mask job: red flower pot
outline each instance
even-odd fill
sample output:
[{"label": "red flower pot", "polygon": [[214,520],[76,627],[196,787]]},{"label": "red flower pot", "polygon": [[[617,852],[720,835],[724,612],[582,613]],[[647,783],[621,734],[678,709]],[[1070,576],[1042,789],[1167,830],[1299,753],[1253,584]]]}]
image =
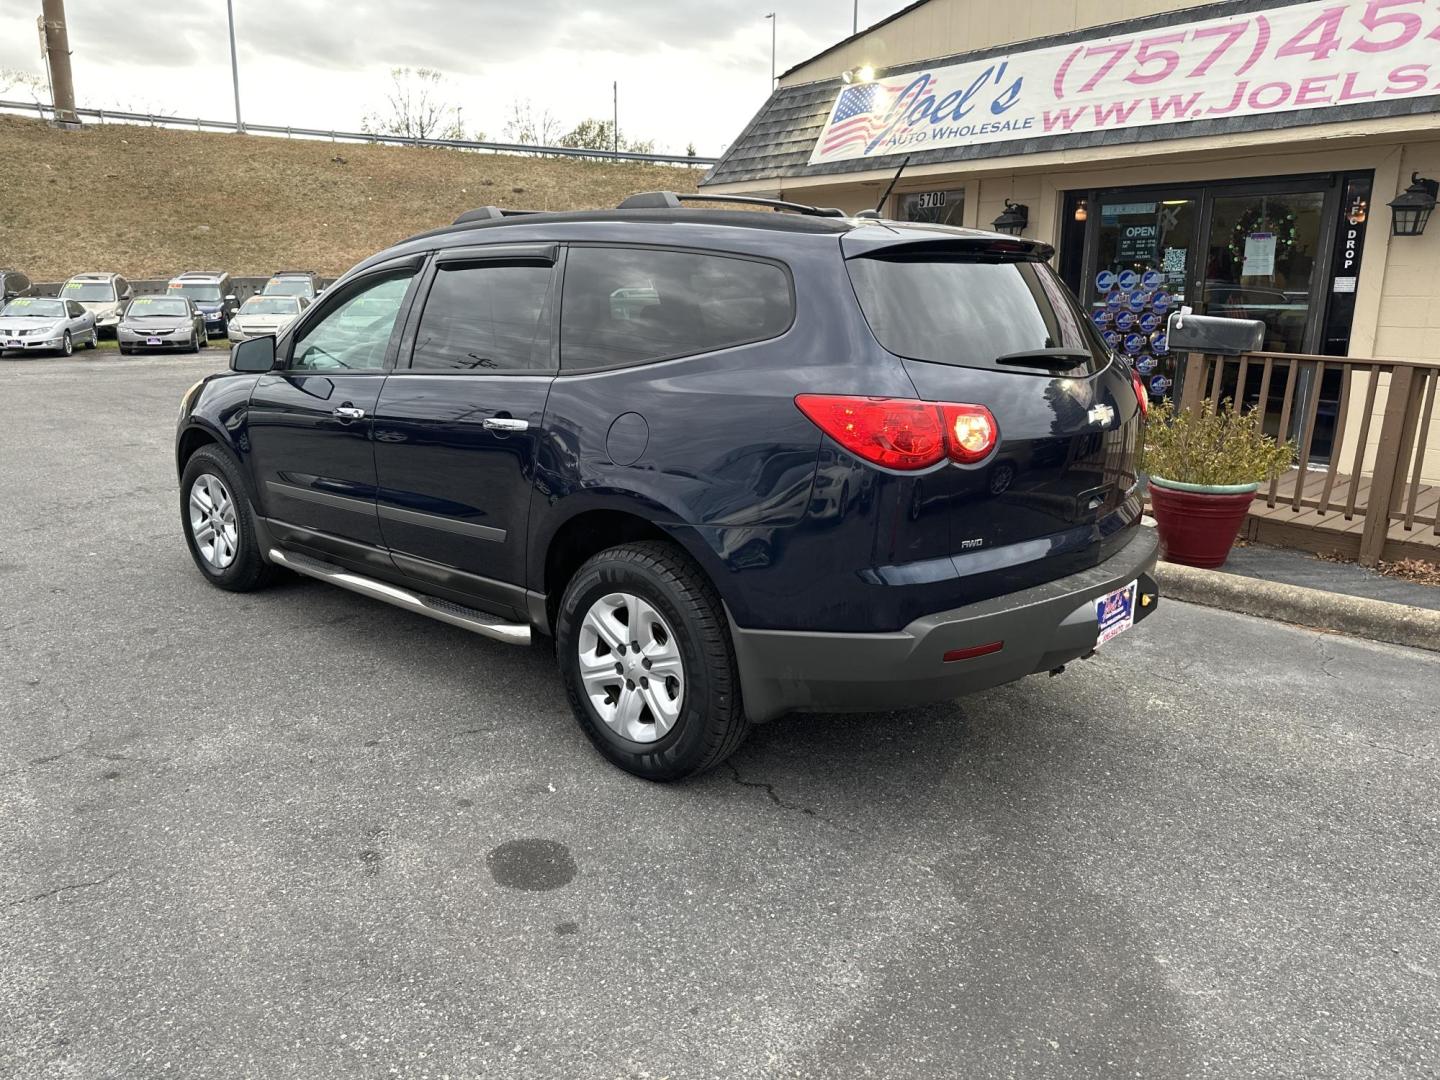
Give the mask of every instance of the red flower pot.
[{"label": "red flower pot", "polygon": [[1236,492],[1233,488],[1204,490],[1197,485],[1185,485],[1185,489],[1151,477],[1149,495],[1158,530],[1162,557],[1168,561],[1201,568],[1218,568],[1225,562],[1256,494],[1258,485],[1246,485],[1244,490]]}]

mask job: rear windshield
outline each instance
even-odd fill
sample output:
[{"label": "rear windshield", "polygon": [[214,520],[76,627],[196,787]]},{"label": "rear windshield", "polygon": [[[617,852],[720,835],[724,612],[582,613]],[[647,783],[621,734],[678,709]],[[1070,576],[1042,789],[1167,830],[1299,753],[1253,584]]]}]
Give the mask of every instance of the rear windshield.
[{"label": "rear windshield", "polygon": [[901,255],[853,258],[847,264],[862,310],[877,340],[889,351],[903,357],[958,366],[1020,371],[1067,367],[1062,357],[1039,364],[997,364],[998,359],[1049,350],[1074,351],[1074,366],[1097,372],[1108,363],[1108,350],[1061,281],[1044,262],[1006,261],[963,255],[906,253]]},{"label": "rear windshield", "polygon": [[198,301],[217,301],[221,299],[220,286],[213,284],[178,284],[172,282],[166,290],[171,293],[183,295]]}]

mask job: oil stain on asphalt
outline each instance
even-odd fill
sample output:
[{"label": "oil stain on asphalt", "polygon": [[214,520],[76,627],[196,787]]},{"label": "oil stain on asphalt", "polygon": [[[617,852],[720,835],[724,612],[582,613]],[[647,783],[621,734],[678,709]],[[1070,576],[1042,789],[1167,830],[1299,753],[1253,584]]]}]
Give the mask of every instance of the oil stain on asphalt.
[{"label": "oil stain on asphalt", "polygon": [[543,839],[519,839],[504,843],[491,850],[485,858],[493,879],[502,886],[527,891],[546,891],[558,888],[568,883],[576,876],[577,867],[567,847],[557,842]]}]

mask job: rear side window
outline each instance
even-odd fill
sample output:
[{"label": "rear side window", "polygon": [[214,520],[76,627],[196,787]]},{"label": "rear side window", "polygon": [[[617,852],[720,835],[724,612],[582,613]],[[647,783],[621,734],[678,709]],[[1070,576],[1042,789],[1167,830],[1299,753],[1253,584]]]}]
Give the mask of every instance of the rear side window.
[{"label": "rear side window", "polygon": [[888,351],[907,358],[967,367],[1024,370],[996,364],[997,358],[1042,350],[1064,349],[1088,355],[1088,368],[1099,371],[1109,360],[1106,347],[1060,281],[1045,263],[912,253],[894,257],[852,258],[847,264],[862,310],[876,338]]},{"label": "rear side window", "polygon": [[547,311],[554,271],[550,265],[509,265],[483,264],[439,266],[420,321],[410,368],[416,371],[464,371],[480,373],[550,370],[553,366],[551,359],[551,318]]},{"label": "rear side window", "polygon": [[792,323],[794,303],[788,274],[776,264],[746,258],[668,250],[603,247],[572,247],[567,258],[561,318],[561,365],[568,370],[595,370],[702,353],[768,339],[784,333]]}]

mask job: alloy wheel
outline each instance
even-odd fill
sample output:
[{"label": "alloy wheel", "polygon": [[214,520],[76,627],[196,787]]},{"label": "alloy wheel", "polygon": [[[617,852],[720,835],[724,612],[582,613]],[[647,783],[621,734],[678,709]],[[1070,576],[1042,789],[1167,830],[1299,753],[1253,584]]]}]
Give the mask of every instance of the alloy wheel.
[{"label": "alloy wheel", "polygon": [[664,738],[678,720],[684,701],[685,681],[683,664],[677,640],[667,621],[651,604],[633,593],[611,593],[598,598],[586,613],[578,634],[578,656],[581,680],[590,703],[601,720],[618,735],[635,742],[648,743]]},{"label": "alloy wheel", "polygon": [[231,493],[220,478],[210,473],[201,473],[192,484],[189,497],[189,511],[191,532],[202,558],[216,570],[225,570],[234,562],[238,552],[238,525],[236,509]]}]

